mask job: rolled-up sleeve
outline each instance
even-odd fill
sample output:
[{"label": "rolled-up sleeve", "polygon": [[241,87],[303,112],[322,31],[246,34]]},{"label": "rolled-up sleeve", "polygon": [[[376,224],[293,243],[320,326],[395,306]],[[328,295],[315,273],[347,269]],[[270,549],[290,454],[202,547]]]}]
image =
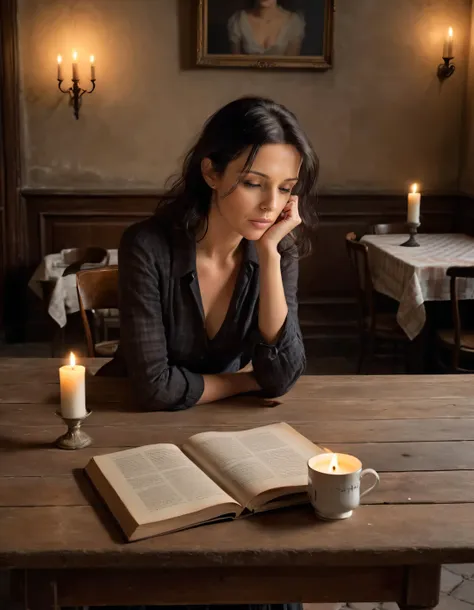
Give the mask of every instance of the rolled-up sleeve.
[{"label": "rolled-up sleeve", "polygon": [[157,246],[150,237],[141,233],[133,227],[124,233],[119,250],[119,295],[121,342],[120,348],[126,361],[127,371],[132,383],[134,392],[141,407],[147,410],[179,410],[191,407],[198,401],[204,390],[203,376],[178,366],[169,366],[167,343],[162,314],[159,271],[155,263],[157,253],[153,253]]},{"label": "rolled-up sleeve", "polygon": [[268,397],[278,397],[289,391],[304,371],[306,366],[306,358],[298,316],[297,288],[298,284],[298,258],[292,253],[282,256],[281,268],[285,294],[288,308],[288,313],[277,341],[275,344],[267,344],[258,331],[258,338],[252,359],[255,377],[262,389],[261,395]]}]

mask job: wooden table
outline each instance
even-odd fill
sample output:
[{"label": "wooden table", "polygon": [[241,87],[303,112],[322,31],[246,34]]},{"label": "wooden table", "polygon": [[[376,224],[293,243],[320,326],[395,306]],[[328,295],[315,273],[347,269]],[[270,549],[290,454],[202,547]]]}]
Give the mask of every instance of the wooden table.
[{"label": "wooden table", "polygon": [[[94,410],[86,425],[94,440],[92,447],[76,452],[61,451],[52,445],[64,427],[54,412],[58,404],[58,361],[44,359],[0,360],[0,567],[13,569],[15,595],[31,610],[47,610],[63,605],[283,602],[396,601],[402,607],[432,607],[438,603],[441,563],[474,562],[474,440],[473,377],[360,376],[307,376],[274,408],[245,398],[173,413],[134,413],[125,382],[95,378],[88,379],[88,405]],[[127,544],[117,526],[81,473],[90,456],[132,446],[162,441],[180,443],[197,431],[241,429],[285,420],[313,440],[332,449],[356,454],[365,465],[381,472],[381,487],[366,498],[368,504],[359,508],[351,519],[339,522],[318,522],[309,506],[261,515],[239,521],[217,524]],[[92,372],[102,362],[88,361]]]}]

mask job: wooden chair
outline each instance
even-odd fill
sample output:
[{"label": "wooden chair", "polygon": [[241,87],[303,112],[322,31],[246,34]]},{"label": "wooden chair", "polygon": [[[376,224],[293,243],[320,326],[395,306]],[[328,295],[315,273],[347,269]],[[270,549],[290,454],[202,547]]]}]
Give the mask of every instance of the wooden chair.
[{"label": "wooden chair", "polygon": [[119,341],[105,341],[95,342],[91,330],[87,313],[95,311],[99,309],[118,309],[118,266],[108,266],[96,269],[82,270],[77,273],[77,288],[80,310],[86,336],[88,355],[90,357],[102,356],[109,357],[113,356],[118,346]]},{"label": "wooden chair", "polygon": [[403,222],[399,222],[401,223],[377,224],[372,226],[372,233],[375,235],[402,234],[407,234],[407,225]]},{"label": "wooden chair", "polygon": [[356,234],[352,232],[346,235],[346,246],[353,274],[358,307],[358,321],[360,344],[360,352],[357,371],[360,375],[366,359],[373,360],[376,340],[392,341],[395,345],[408,343],[408,339],[404,332],[397,323],[395,312],[380,312],[377,307],[376,292],[373,287],[369,264],[367,245],[358,241]]},{"label": "wooden chair", "polygon": [[[474,281],[474,266],[468,267],[452,267],[448,268],[446,273],[450,278],[450,295],[454,327],[447,329],[441,329],[437,331],[438,363],[442,369],[455,373],[474,373],[474,330],[463,329],[462,325],[458,295],[458,280],[465,279]],[[450,360],[449,365],[446,365],[442,356],[443,352],[450,354]],[[472,305],[472,302],[466,301],[465,305]]]}]

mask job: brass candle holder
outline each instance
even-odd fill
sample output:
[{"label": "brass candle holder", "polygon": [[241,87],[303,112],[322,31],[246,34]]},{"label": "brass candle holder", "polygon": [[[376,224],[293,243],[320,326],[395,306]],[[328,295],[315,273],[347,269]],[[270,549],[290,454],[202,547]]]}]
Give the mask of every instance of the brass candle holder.
[{"label": "brass candle holder", "polygon": [[408,227],[408,231],[410,236],[408,240],[405,242],[401,244],[401,246],[408,247],[419,247],[420,245],[416,240],[417,229],[420,225],[420,223],[407,222]]},{"label": "brass candle holder", "polygon": [[68,428],[68,431],[57,439],[55,443],[58,448],[70,450],[82,449],[88,446],[92,443],[91,437],[81,429],[82,422],[93,412],[87,409],[86,415],[79,418],[67,418],[63,416],[60,410],[56,411],[56,415],[62,418]]}]

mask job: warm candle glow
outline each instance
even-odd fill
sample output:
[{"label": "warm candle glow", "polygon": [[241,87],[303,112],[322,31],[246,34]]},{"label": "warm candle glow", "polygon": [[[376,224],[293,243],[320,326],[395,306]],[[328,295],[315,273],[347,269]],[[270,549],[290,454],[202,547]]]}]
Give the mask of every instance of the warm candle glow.
[{"label": "warm candle glow", "polygon": [[73,353],[71,351],[70,356],[70,367],[73,368],[74,368],[76,363],[75,361],[75,357]]},{"label": "warm candle glow", "polygon": [[417,193],[418,191],[418,184],[416,183],[414,183],[411,188],[411,192],[413,193]]},{"label": "warm candle glow", "polygon": [[73,62],[74,61],[76,62],[78,58],[78,55],[77,51],[74,50],[72,53]]},{"label": "warm candle glow", "polygon": [[59,55],[57,57],[57,63],[60,64],[62,63],[62,57],[63,56]]},{"label": "warm candle glow", "polygon": [[448,31],[448,37],[452,39],[453,37],[453,29],[451,26]]},{"label": "warm candle glow", "polygon": [[328,471],[331,473],[333,473],[337,472],[339,464],[338,463],[338,459],[337,454],[333,454],[333,455],[329,464]]},{"label": "warm candle glow", "polygon": [[92,65],[95,61],[95,59],[94,55],[90,55],[90,62]]}]

